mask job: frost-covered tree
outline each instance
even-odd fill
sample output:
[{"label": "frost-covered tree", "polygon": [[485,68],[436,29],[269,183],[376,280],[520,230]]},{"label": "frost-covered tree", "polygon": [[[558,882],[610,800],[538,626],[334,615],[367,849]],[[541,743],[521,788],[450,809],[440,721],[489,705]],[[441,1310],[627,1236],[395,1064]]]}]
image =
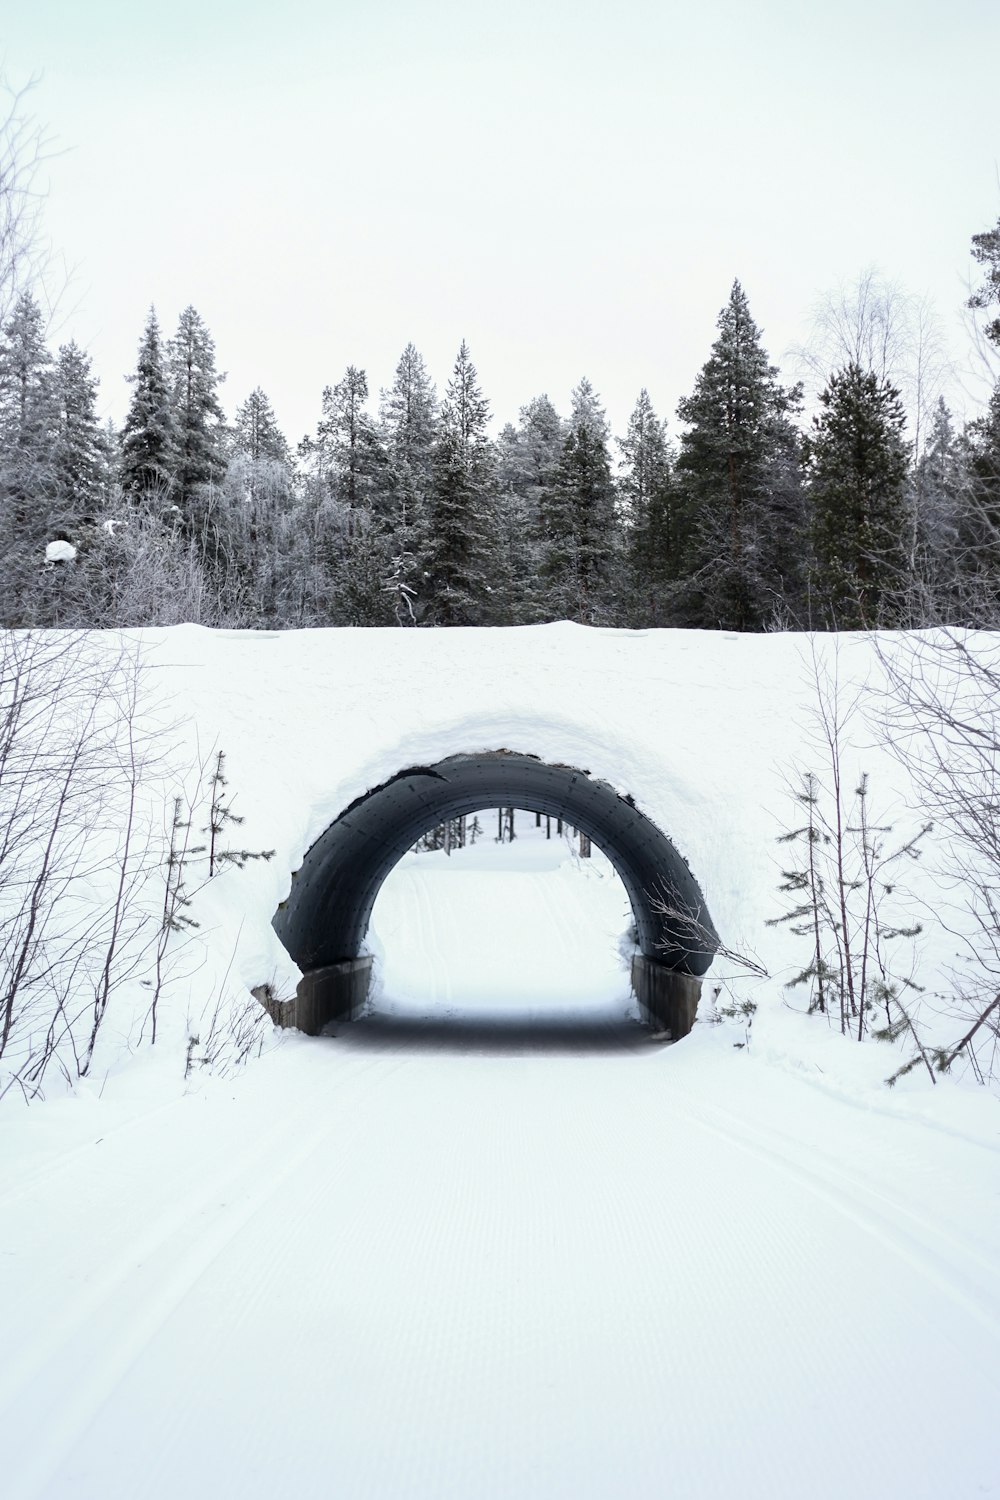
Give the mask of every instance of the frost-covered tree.
[{"label": "frost-covered tree", "polygon": [[785,390],[768,359],[742,287],[737,280],[718,320],[719,335],[696,381],[693,393],[678,404],[678,417],[688,425],[680,440],[678,521],[688,586],[685,613],[677,622],[693,626],[748,630],[763,629],[785,606],[796,581],[788,576],[801,550],[802,519],[796,432],[789,418],[798,403],[799,390]]},{"label": "frost-covered tree", "polygon": [[53,464],[56,412],[51,359],[45,342],[43,319],[37,303],[30,294],[21,293],[0,333],[0,555],[3,559],[3,586],[0,590],[0,621],[7,625],[52,623],[38,607],[39,570],[47,541],[54,539],[53,529],[60,521]]},{"label": "frost-covered tree", "polygon": [[234,451],[243,454],[254,462],[268,461],[289,464],[291,460],[291,453],[287,442],[280,429],[271,404],[264,391],[258,385],[238,409],[234,421],[232,443]]},{"label": "frost-covered tree", "polygon": [[507,423],[497,439],[497,497],[496,510],[498,575],[493,617],[497,623],[515,624],[546,617],[546,604],[539,569],[544,543],[544,517],[549,506],[562,455],[564,424],[547,395],[540,395],[521,408],[517,426]]},{"label": "frost-covered tree", "polygon": [[32,574],[44,554],[45,543],[53,538],[53,527],[61,523],[53,462],[57,417],[52,361],[46,344],[42,312],[31,293],[19,295],[0,334],[0,553],[4,558],[4,591],[15,614],[6,616],[8,623],[28,623],[17,616],[33,590]]},{"label": "frost-covered tree", "polygon": [[177,456],[177,443],[170,388],[156,310],[151,307],[140,344],[135,374],[129,378],[133,388],[130,404],[121,433],[121,480],[123,489],[134,501],[154,492],[164,494],[172,488]]},{"label": "frost-covered tree", "polygon": [[911,476],[910,515],[911,522],[909,566],[921,605],[913,623],[928,623],[933,617],[948,618],[961,590],[960,536],[969,483],[967,464],[967,445],[956,430],[949,410],[942,397],[933,412],[922,452]]},{"label": "frost-covered tree", "polygon": [[26,291],[17,298],[0,337],[0,439],[7,454],[33,455],[33,461],[39,461],[51,446],[55,413],[52,374],[52,360],[45,341],[44,321],[38,302]]},{"label": "frost-covered tree", "polygon": [[391,567],[383,586],[394,602],[394,617],[402,624],[414,624],[425,612],[428,569],[428,533],[430,496],[433,483],[435,445],[438,432],[438,405],[436,391],[422,357],[411,341],[406,346],[396,366],[393,383],[380,394],[379,426],[387,461],[378,504],[392,537]]},{"label": "frost-covered tree", "polygon": [[375,424],[366,409],[368,386],[365,370],[349,365],[341,382],[324,390],[322,415],[317,434],[318,442],[324,453],[327,472],[333,483],[336,496],[352,510],[372,503],[378,483],[385,470],[385,456]]},{"label": "frost-covered tree", "polygon": [[517,445],[519,452],[520,486],[532,513],[537,515],[540,509],[542,497],[551,487],[561,458],[564,435],[564,423],[548,395],[543,394],[534,398],[520,409],[517,431]]},{"label": "frost-covered tree", "polygon": [[960,445],[966,480],[959,534],[959,562],[967,582],[963,607],[959,615],[961,623],[1000,626],[1000,388],[998,384],[985,410],[965,428]]},{"label": "frost-covered tree", "polygon": [[608,445],[608,426],[604,411],[588,380],[584,379],[573,393],[573,407],[553,483],[543,503],[541,572],[544,580],[544,608],[547,615],[595,624],[610,618],[617,563],[615,496]]},{"label": "frost-covered tree", "polygon": [[60,347],[54,382],[58,423],[53,452],[54,477],[59,496],[68,517],[78,518],[97,509],[106,487],[108,456],[106,438],[98,421],[96,405],[97,381],[93,376],[90,357],[72,341]]},{"label": "frost-covered tree", "polygon": [[969,306],[974,309],[992,312],[995,307],[998,314],[988,322],[984,330],[985,337],[1000,349],[1000,217],[995,228],[972,236],[972,256],[983,269],[983,280],[980,286],[974,290],[969,300]]},{"label": "frost-covered tree", "polygon": [[183,510],[189,507],[198,485],[219,482],[225,469],[224,438],[224,417],[216,389],[226,377],[217,372],[214,341],[202,319],[193,306],[188,306],[180,316],[177,331],[168,348],[168,369],[174,421],[175,474],[179,504]]},{"label": "frost-covered tree", "polygon": [[538,610],[538,579],[537,512],[528,496],[519,431],[509,422],[501,432],[496,443],[496,484],[493,511],[495,544],[491,577],[490,607],[485,622],[500,625],[525,624],[536,618]]},{"label": "frost-covered tree", "polygon": [[808,446],[809,495],[813,552],[812,586],[813,606],[824,625],[842,629],[873,628],[890,622],[906,581],[908,519],[906,506],[907,446],[904,438],[905,416],[897,389],[874,373],[852,364],[834,375],[820,397],[822,410],[815,418]]},{"label": "frost-covered tree", "polygon": [[412,513],[422,508],[431,484],[434,448],[437,429],[437,401],[435,388],[422,357],[411,342],[407,344],[398,362],[392,385],[380,394],[380,421],[391,472],[391,481],[402,526],[409,525]]},{"label": "frost-covered tree", "polygon": [[279,427],[269,400],[261,387],[256,387],[237,410],[232,431],[231,451],[226,473],[227,487],[241,493],[251,505],[287,504],[292,482],[292,460],[289,447]]},{"label": "frost-covered tree", "polygon": [[382,626],[397,623],[397,592],[391,585],[394,574],[393,542],[391,534],[382,520],[370,510],[362,507],[347,511],[344,520],[343,554],[336,581],[335,605],[337,623],[350,626]]},{"label": "frost-covered tree", "polygon": [[628,611],[633,623],[653,626],[668,623],[672,598],[679,575],[680,552],[673,473],[673,456],[666,434],[666,423],[658,419],[647,391],[644,387],[631,414],[625,438],[617,440],[624,466],[617,482],[626,530]]},{"label": "frost-covered tree", "polygon": [[490,405],[481,390],[468,347],[463,339],[442,405],[428,517],[427,565],[430,621],[442,625],[477,624],[488,614],[492,578],[491,539],[494,525],[495,461],[487,430]]},{"label": "frost-covered tree", "polygon": [[574,430],[586,429],[591,437],[606,444],[609,440],[610,430],[606,413],[599,396],[588,378],[584,376],[571,394],[571,413],[568,426]]}]

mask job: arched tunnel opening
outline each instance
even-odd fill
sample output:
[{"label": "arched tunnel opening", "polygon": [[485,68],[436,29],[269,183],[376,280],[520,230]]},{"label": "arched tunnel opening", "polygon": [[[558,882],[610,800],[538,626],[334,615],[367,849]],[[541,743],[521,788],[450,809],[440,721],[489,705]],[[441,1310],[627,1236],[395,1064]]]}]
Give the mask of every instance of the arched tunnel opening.
[{"label": "arched tunnel opening", "polygon": [[644,1018],[679,1038],[692,1026],[702,977],[715,955],[718,940],[705,901],[692,871],[666,834],[613,786],[580,769],[506,751],[453,755],[432,765],[409,767],[352,802],[312,845],[292,879],[290,894],[273,919],[277,935],[303,974],[294,1003],[265,1002],[276,1021],[315,1034],[331,1021],[359,1015],[367,995],[372,961],[362,950],[376,896],[390,871],[423,834],[442,823],[491,808],[511,806],[565,820],[594,841],[611,860],[627,892],[634,919],[637,951],[630,976]]}]

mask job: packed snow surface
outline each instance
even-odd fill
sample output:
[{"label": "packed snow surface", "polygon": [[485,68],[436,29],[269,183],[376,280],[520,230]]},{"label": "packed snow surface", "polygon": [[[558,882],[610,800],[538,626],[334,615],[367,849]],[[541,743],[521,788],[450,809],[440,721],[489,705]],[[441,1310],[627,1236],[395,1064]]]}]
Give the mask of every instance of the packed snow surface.
[{"label": "packed snow surface", "polygon": [[[788,1497],[931,1500],[999,1493],[1000,1131],[994,1097],[914,1072],[888,1092],[892,1049],[854,1043],[790,1006],[782,986],[800,961],[788,929],[764,926],[775,911],[786,776],[810,753],[808,665],[802,641],[588,631],[564,625],[522,631],[334,632],[248,637],[183,629],[147,637],[171,747],[224,748],[247,848],[275,848],[274,859],[227,871],[206,886],[156,1050],[136,1043],[143,995],[119,996],[102,1038],[99,1071],[71,1094],[0,1114],[0,1445],[5,1500],[152,1500],[347,1496],[434,1500]],[[627,791],[687,855],[726,941],[754,947],[774,977],[756,982],[753,1026],[712,1018],[738,981],[721,962],[709,976],[696,1030],[678,1045],[658,1045],[634,1015],[622,942],[628,902],[611,866],[518,814],[516,842],[498,846],[488,817],[474,848],[405,857],[381,890],[370,935],[378,973],[371,1015],[319,1039],[276,1033],[259,1057],[225,1074],[184,1070],[192,1031],[264,978],[286,987],[295,976],[268,923],[305,849],[349,801],[403,767],[459,752],[503,748],[579,766]],[[854,747],[901,821],[916,813],[898,767],[865,729]],[[878,671],[867,642],[844,641],[840,669],[856,684]],[[944,964],[929,939],[921,964]]]}]

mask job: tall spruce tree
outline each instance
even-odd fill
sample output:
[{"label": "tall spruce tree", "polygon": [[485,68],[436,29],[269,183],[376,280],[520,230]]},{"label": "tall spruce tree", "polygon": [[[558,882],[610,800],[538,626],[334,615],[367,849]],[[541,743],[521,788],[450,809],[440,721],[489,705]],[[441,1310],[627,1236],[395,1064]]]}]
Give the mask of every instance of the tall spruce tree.
[{"label": "tall spruce tree", "polygon": [[968,304],[972,309],[990,311],[996,306],[998,313],[987,323],[984,332],[987,339],[1000,349],[1000,218],[996,227],[972,237],[972,256],[984,271],[982,284],[972,292]]},{"label": "tall spruce tree", "polygon": [[517,426],[506,424],[497,441],[497,557],[500,579],[495,589],[493,622],[516,625],[545,617],[545,600],[539,570],[544,543],[544,522],[561,460],[564,432],[562,421],[547,395],[540,395],[521,408]]},{"label": "tall spruce tree", "polygon": [[741,285],[737,280],[718,320],[719,335],[690,395],[678,404],[678,417],[688,426],[680,439],[678,527],[688,598],[678,624],[745,631],[763,629],[787,608],[789,596],[797,594],[796,559],[801,553],[803,520],[796,433],[790,418],[800,399],[799,389],[787,390],[778,382],[778,369],[770,364]]},{"label": "tall spruce tree", "polygon": [[261,387],[256,387],[238,409],[234,421],[232,442],[234,450],[244,455],[255,463],[266,462],[290,464],[291,456],[288,444],[280,429],[270,402]]},{"label": "tall spruce tree", "polygon": [[534,611],[537,595],[537,526],[525,493],[525,479],[519,431],[510,423],[506,423],[495,444],[496,462],[495,536],[496,542],[488,623],[502,625],[524,624],[536,617]]},{"label": "tall spruce tree", "polygon": [[341,382],[324,390],[323,411],[318,430],[318,440],[327,458],[329,476],[333,481],[337,498],[351,510],[371,505],[385,468],[385,455],[374,423],[366,410],[368,387],[366,371],[349,365]]},{"label": "tall spruce tree", "polygon": [[3,586],[0,590],[0,623],[9,626],[54,623],[39,597],[40,568],[46,544],[61,521],[52,462],[57,420],[51,360],[46,344],[40,307],[29,293],[18,296],[0,333],[0,554],[3,558]]},{"label": "tall spruce tree", "polygon": [[905,499],[909,456],[904,438],[905,416],[899,392],[887,381],[853,363],[833,375],[820,397],[822,411],[815,418],[807,449],[813,554],[812,595],[818,623],[837,629],[868,629],[893,622],[907,586],[907,540],[909,528]]},{"label": "tall spruce tree", "polygon": [[673,473],[673,457],[666,433],[666,423],[658,419],[647,391],[643,387],[630,418],[625,438],[617,440],[624,463],[618,482],[627,540],[627,609],[630,623],[642,626],[658,626],[669,622],[673,596],[679,575],[680,552]]},{"label": "tall spruce tree", "polygon": [[216,389],[226,377],[216,371],[214,340],[194,306],[188,306],[180,316],[177,331],[168,348],[168,363],[175,431],[175,474],[179,504],[184,512],[189,509],[199,486],[219,482],[225,469],[224,438],[224,417]]},{"label": "tall spruce tree", "polygon": [[58,420],[52,360],[46,344],[43,318],[39,305],[30,293],[22,293],[16,300],[0,337],[0,501],[2,505],[3,550],[10,566],[15,555],[34,558],[47,533],[59,521],[53,457]]},{"label": "tall spruce tree", "polygon": [[544,497],[551,488],[560,462],[565,434],[563,421],[547,394],[543,394],[534,398],[520,409],[516,436],[517,460],[519,472],[517,486],[528,505],[529,514],[537,520],[542,508]]},{"label": "tall spruce tree", "polygon": [[151,307],[140,344],[135,375],[129,378],[133,388],[129,409],[123,425],[121,437],[121,481],[124,492],[135,501],[154,493],[165,495],[173,488],[177,457],[177,443],[170,387],[155,307]]},{"label": "tall spruce tree", "polygon": [[494,528],[495,471],[494,456],[488,436],[489,403],[481,391],[468,347],[463,339],[442,405],[428,518],[427,558],[429,621],[441,625],[479,624],[489,613],[489,596],[492,584],[491,541]]},{"label": "tall spruce tree", "polygon": [[416,624],[425,612],[428,569],[428,507],[433,480],[434,456],[438,425],[438,405],[436,391],[421,355],[410,341],[399,358],[391,387],[380,392],[379,426],[387,458],[380,504],[391,539],[390,567],[383,586],[393,605],[395,619],[401,624]]},{"label": "tall spruce tree", "polygon": [[405,528],[424,507],[432,479],[434,446],[437,428],[437,402],[435,388],[422,357],[411,342],[407,344],[398,362],[392,386],[380,393],[380,420],[391,470],[392,484],[396,496],[397,522]]},{"label": "tall spruce tree", "polygon": [[589,623],[604,623],[612,616],[617,557],[615,494],[608,448],[608,420],[589,381],[584,378],[573,393],[573,406],[556,473],[543,505],[541,571],[544,582],[543,605],[546,615]]},{"label": "tall spruce tree", "polygon": [[[971,486],[969,496],[967,539],[982,597],[970,615],[976,622],[995,624],[1000,620],[1000,440],[1000,383],[998,379],[986,409],[967,429]],[[969,298],[970,307],[993,314],[982,330],[989,345],[1000,351],[1000,222],[999,218],[995,227],[972,237],[972,255],[983,271],[983,280]]]},{"label": "tall spruce tree", "polygon": [[[292,471],[291,453],[267,397],[258,385],[235,414],[229,462],[222,488],[229,510],[229,530],[246,533],[245,555],[265,547],[272,552],[282,535],[283,519],[291,501]],[[261,558],[257,555],[250,559],[255,576],[255,598],[261,591],[257,583],[265,582],[264,594],[278,598],[284,582],[279,576],[283,559],[270,558],[266,579],[261,578]],[[251,570],[244,561],[244,571]]]},{"label": "tall spruce tree", "polygon": [[50,449],[54,433],[55,407],[51,357],[46,344],[43,318],[38,302],[26,291],[17,298],[0,337],[0,439],[7,454],[32,455],[32,462],[40,462]]},{"label": "tall spruce tree", "polygon": [[966,427],[963,445],[967,468],[967,485],[959,545],[963,566],[972,583],[967,590],[962,623],[997,626],[1000,622],[1000,387],[998,383],[985,410]]},{"label": "tall spruce tree", "polygon": [[91,359],[72,341],[60,348],[54,380],[58,426],[53,455],[56,486],[69,524],[98,508],[106,485],[107,447],[105,435],[98,422],[96,406],[97,381],[91,373]]}]

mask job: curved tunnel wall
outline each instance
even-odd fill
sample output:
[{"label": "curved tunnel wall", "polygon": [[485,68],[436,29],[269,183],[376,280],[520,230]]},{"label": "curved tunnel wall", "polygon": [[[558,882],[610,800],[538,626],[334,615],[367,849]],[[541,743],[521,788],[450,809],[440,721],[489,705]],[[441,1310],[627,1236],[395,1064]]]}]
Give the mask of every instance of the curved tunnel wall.
[{"label": "curved tunnel wall", "polygon": [[[639,948],[646,957],[683,973],[703,975],[714,955],[718,941],[701,892],[685,861],[662,831],[608,784],[591,778],[584,771],[502,751],[450,757],[430,766],[409,768],[355,801],[312,845],[294,876],[290,895],[274,919],[275,930],[296,963],[306,972],[358,957],[377,894],[388,873],[424,832],[445,820],[496,806],[512,806],[561,818],[588,834],[613,862],[628,893],[636,923]],[[674,913],[666,917],[655,910],[658,895]]]}]

